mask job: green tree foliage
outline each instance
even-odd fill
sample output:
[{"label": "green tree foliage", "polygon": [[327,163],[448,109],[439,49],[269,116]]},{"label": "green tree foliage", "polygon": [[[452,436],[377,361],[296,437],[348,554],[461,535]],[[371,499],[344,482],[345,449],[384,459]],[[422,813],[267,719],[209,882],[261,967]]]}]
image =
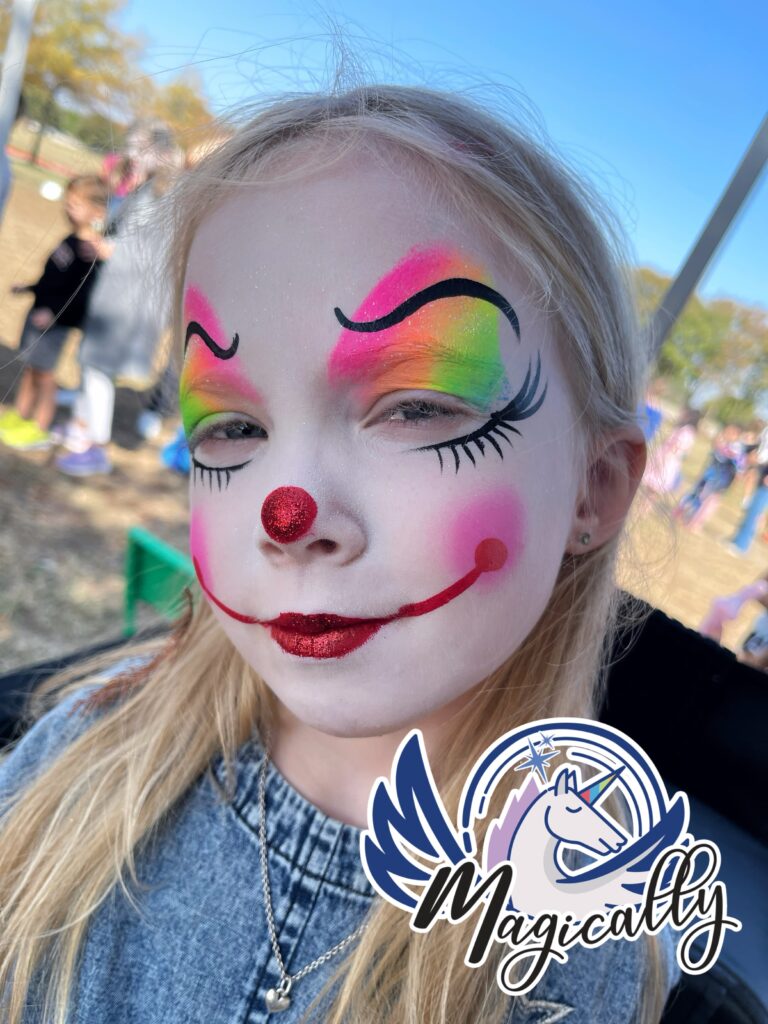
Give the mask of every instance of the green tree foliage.
[{"label": "green tree foliage", "polygon": [[[24,81],[27,115],[47,127],[54,127],[73,135],[101,152],[118,147],[128,123],[138,119],[160,120],[169,126],[183,148],[191,148],[207,138],[214,122],[200,78],[192,71],[162,85],[139,73],[137,63],[143,50],[141,41],[122,32],[116,22],[125,0],[41,0],[37,8]],[[10,24],[13,0],[0,0],[0,47],[4,46]],[[39,150],[42,133],[38,134],[33,160]]]},{"label": "green tree foliage", "polygon": [[[681,400],[687,401],[701,384],[715,385],[721,394],[715,401],[725,417],[743,423],[755,418],[755,405],[768,396],[768,311],[723,299],[706,301],[695,295],[689,301],[661,349],[657,362],[656,375],[665,381]],[[641,322],[646,322],[658,306],[671,282],[668,278],[644,266],[635,271],[635,296]]]},{"label": "green tree foliage", "polygon": [[745,429],[751,429],[755,424],[755,411],[753,402],[748,399],[743,399],[730,396],[723,396],[707,404],[707,412],[710,417],[722,425],[733,424]]},{"label": "green tree foliage", "polygon": [[[38,119],[43,126],[60,123],[62,110],[59,100],[65,99],[77,109],[105,114],[121,107],[125,110],[136,73],[134,63],[140,52],[140,42],[118,29],[115,20],[122,6],[122,0],[43,0],[37,7],[29,46],[24,84],[25,96],[29,94]],[[0,0],[0,39],[6,34],[10,22],[11,0]]]},{"label": "green tree foliage", "polygon": [[178,144],[186,150],[196,145],[210,134],[214,119],[205,97],[202,82],[196,73],[188,72],[159,86],[146,81],[136,104],[140,116],[161,121],[170,127]]}]

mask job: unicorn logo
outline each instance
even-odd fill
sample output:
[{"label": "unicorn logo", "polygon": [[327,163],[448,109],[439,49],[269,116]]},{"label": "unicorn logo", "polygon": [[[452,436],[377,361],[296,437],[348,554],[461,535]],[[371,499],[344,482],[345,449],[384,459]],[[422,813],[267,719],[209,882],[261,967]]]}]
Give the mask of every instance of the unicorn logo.
[{"label": "unicorn logo", "polygon": [[[510,863],[516,868],[508,908],[534,917],[542,912],[559,912],[579,919],[608,908],[639,905],[654,863],[662,852],[685,838],[688,819],[687,798],[679,792],[670,800],[653,764],[629,737],[600,723],[577,719],[536,722],[504,735],[476,762],[464,786],[456,828],[451,822],[435,786],[420,732],[414,730],[403,742],[394,761],[392,780],[380,779],[372,792],[369,807],[369,827],[361,839],[362,862],[374,886],[393,903],[412,910],[430,876],[423,863],[458,865],[469,857],[476,861],[479,875],[489,875],[500,863]],[[504,809],[488,826],[481,857],[478,853],[474,826],[486,816],[491,795],[501,785],[510,785]],[[614,818],[602,802],[614,792],[620,815]],[[550,762],[561,759],[568,763],[555,768],[549,781]],[[521,786],[515,772],[526,772]]]},{"label": "unicorn logo", "polygon": [[[678,942],[677,961],[683,971],[700,974],[717,959],[726,930],[740,931],[740,921],[728,916],[724,883],[716,879],[721,856],[714,843],[688,835],[688,801],[682,792],[670,798],[652,762],[628,736],[600,723],[578,719],[550,719],[521,727],[504,735],[476,761],[465,783],[454,823],[436,788],[420,732],[414,729],[399,746],[390,778],[379,778],[369,797],[368,828],[361,835],[361,858],[368,878],[382,897],[411,914],[411,929],[427,932],[439,918],[456,924],[477,910],[479,918],[464,961],[470,969],[483,963],[493,942],[512,950],[498,965],[497,981],[503,991],[516,996],[531,990],[553,959],[566,960],[570,947],[657,933],[665,925],[692,931]],[[709,937],[703,955],[692,957],[690,937],[705,934]]]},{"label": "unicorn logo", "polygon": [[577,770],[563,767],[557,774],[554,783],[542,789],[532,774],[520,790],[512,791],[504,814],[491,825],[485,842],[484,865],[487,872],[503,861],[511,861],[517,869],[512,901],[514,908],[532,915],[543,910],[560,910],[578,917],[593,911],[598,906],[614,906],[636,901],[637,877],[630,875],[628,866],[617,867],[581,880],[564,866],[564,852],[569,849],[598,858],[619,853],[631,840],[623,828],[596,806],[618,778],[623,768],[608,772],[583,787]]}]

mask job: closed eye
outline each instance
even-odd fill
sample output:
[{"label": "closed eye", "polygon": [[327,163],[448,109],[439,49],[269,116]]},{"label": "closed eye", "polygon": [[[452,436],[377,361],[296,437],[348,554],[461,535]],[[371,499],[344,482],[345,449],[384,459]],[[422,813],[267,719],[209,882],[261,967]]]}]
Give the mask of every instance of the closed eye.
[{"label": "closed eye", "polygon": [[545,382],[539,394],[539,388],[541,377],[541,358],[537,352],[535,372],[532,368],[530,360],[524,381],[518,392],[504,408],[492,414],[483,426],[465,435],[446,441],[419,447],[415,451],[436,451],[441,470],[444,466],[444,453],[449,450],[454,458],[455,471],[458,472],[461,454],[465,456],[476,466],[475,454],[486,455],[486,445],[491,446],[503,460],[504,455],[500,440],[512,446],[512,435],[522,433],[513,424],[533,416],[541,406],[546,395],[547,387]]},{"label": "closed eye", "polygon": [[404,399],[389,409],[379,417],[381,421],[388,423],[411,424],[419,424],[427,421],[468,415],[464,410],[460,410],[443,403],[426,398]]},{"label": "closed eye", "polygon": [[207,484],[213,490],[215,481],[218,491],[220,491],[228,486],[230,482],[232,473],[244,468],[249,462],[227,467],[209,467],[199,462],[196,458],[192,457],[191,461],[193,474],[193,483],[197,480],[199,474],[200,481]]},{"label": "closed eye", "polygon": [[255,444],[267,438],[267,432],[258,424],[239,418],[226,420],[219,418],[210,422],[204,423],[194,430],[189,440],[193,478],[193,482],[199,478],[201,482],[206,483],[213,489],[215,485],[219,491],[228,486],[232,474],[244,468],[250,463],[251,457],[243,458],[244,454],[251,456]]},{"label": "closed eye", "polygon": [[583,806],[570,807],[566,805],[566,812],[574,814],[579,813],[583,810]]}]

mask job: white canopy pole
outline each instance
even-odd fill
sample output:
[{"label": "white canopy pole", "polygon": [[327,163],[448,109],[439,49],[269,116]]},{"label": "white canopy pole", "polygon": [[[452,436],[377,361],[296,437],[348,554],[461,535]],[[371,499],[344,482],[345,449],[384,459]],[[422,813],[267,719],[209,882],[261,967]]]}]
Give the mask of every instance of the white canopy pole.
[{"label": "white canopy pole", "polygon": [[0,148],[4,149],[15,119],[24,76],[27,52],[37,0],[14,0],[11,25],[0,70]]}]

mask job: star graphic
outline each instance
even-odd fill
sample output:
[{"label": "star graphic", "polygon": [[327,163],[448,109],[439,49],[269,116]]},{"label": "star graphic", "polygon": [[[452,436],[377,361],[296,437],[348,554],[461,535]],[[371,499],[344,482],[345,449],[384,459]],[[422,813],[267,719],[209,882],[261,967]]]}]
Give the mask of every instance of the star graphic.
[{"label": "star graphic", "polygon": [[550,748],[548,749],[552,750],[556,750],[552,742],[551,736],[540,732],[542,747]]},{"label": "star graphic", "polygon": [[548,782],[545,770],[549,767],[549,761],[558,754],[555,750],[550,754],[543,754],[540,749],[537,749],[530,738],[528,740],[530,752],[530,757],[515,768],[516,771],[530,770],[538,772],[543,782]]}]

